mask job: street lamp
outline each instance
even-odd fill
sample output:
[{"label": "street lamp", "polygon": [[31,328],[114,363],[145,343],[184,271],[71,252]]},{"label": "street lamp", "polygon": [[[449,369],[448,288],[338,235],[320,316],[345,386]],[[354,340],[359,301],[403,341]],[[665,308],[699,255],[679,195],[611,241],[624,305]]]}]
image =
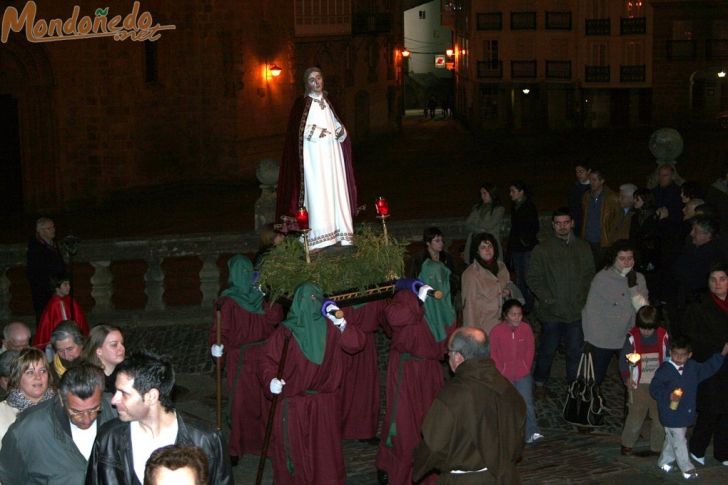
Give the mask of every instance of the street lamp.
[{"label": "street lamp", "polygon": [[530,93],[530,89],[528,88],[523,88],[522,91],[524,95],[528,95]]},{"label": "street lamp", "polygon": [[401,108],[399,125],[399,129],[402,130],[402,120],[406,114],[406,108],[405,99],[406,87],[405,78],[407,71],[407,63],[410,56],[411,52],[405,48],[403,48],[400,53],[401,54],[400,63],[401,91]]},{"label": "street lamp", "polygon": [[726,76],[726,72],[723,70],[722,70],[718,72],[717,75],[720,78],[725,78]]}]

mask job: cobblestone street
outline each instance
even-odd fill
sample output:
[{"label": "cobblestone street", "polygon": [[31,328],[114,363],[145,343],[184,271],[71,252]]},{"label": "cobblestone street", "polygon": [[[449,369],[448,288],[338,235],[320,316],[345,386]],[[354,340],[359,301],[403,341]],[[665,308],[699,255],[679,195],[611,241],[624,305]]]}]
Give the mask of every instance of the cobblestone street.
[{"label": "cobblestone street", "polygon": [[[554,364],[546,398],[536,401],[537,415],[545,439],[534,445],[527,446],[523,460],[519,467],[524,483],[534,484],[621,483],[645,485],[667,483],[682,483],[682,479],[679,473],[665,474],[656,468],[656,458],[623,457],[619,452],[619,437],[623,415],[623,390],[617,378],[616,362],[613,363],[603,389],[610,412],[605,425],[589,434],[579,434],[561,418],[562,397],[565,393],[564,358],[559,354]],[[181,412],[215,423],[215,385],[212,361],[209,357],[207,344],[209,323],[161,324],[129,327],[125,333],[128,351],[142,348],[167,353],[173,359],[178,375],[179,392],[175,398]],[[347,485],[365,485],[376,484],[375,458],[377,447],[354,441],[346,441],[344,445],[347,473]],[[698,467],[701,478],[698,483],[727,483],[728,469],[712,459],[712,449],[708,450],[705,467]],[[254,484],[259,457],[245,456],[234,470],[237,484]],[[268,464],[264,483],[272,484],[272,475]],[[637,449],[647,449],[647,441],[638,443]],[[386,347],[386,339],[381,336],[380,348]],[[386,355],[380,359],[384,364]]]}]

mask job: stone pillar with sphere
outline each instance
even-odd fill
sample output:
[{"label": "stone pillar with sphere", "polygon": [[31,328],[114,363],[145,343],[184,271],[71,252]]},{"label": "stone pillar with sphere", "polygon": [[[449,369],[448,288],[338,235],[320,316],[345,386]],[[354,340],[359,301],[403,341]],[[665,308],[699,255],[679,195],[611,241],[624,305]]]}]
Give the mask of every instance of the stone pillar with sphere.
[{"label": "stone pillar with sphere", "polygon": [[681,154],[683,150],[683,140],[679,132],[672,128],[661,128],[652,133],[648,144],[650,151],[656,160],[656,169],[648,176],[647,183],[647,188],[652,189],[657,186],[657,174],[660,166],[664,164],[670,164],[675,168],[674,173],[674,180],[677,185],[682,185],[684,179],[679,176],[677,169],[677,159]]}]

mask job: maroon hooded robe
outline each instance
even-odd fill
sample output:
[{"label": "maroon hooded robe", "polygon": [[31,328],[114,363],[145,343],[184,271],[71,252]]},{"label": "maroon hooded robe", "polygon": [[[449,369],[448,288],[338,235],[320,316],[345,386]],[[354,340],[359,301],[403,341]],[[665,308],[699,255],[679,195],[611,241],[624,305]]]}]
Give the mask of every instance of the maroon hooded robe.
[{"label": "maroon hooded robe", "polygon": [[307,359],[289,329],[282,325],[273,333],[263,348],[264,355],[259,364],[259,377],[266,396],[270,397],[269,384],[276,374],[286,335],[290,337],[288,351],[282,378],[285,384],[279,398],[274,419],[270,453],[275,483],[290,485],[321,485],[344,484],[346,479],[342,446],[340,403],[342,381],[346,379],[344,353],[356,353],[364,347],[365,336],[353,325],[348,325],[343,333],[332,325],[327,324],[326,342],[323,362],[318,365]]},{"label": "maroon hooded robe", "polygon": [[[443,369],[442,362],[447,352],[447,338],[437,343],[425,319],[424,307],[413,292],[404,290],[396,293],[391,303],[385,310],[386,317],[393,330],[387,375],[387,408],[376,462],[377,468],[388,472],[390,484],[412,484],[413,452],[421,439],[420,428],[433,401],[443,385]],[[447,328],[448,337],[455,330],[455,320]],[[421,483],[435,482],[437,476],[431,475]]]},{"label": "maroon hooded robe", "polygon": [[366,304],[358,308],[352,307],[343,308],[348,324],[358,327],[365,335],[366,341],[363,351],[352,355],[344,354],[347,362],[347,377],[344,381],[342,391],[342,407],[343,439],[367,439],[376,437],[380,410],[378,356],[376,344],[376,330],[383,324],[385,319],[384,310],[389,301],[383,300],[378,300]]},{"label": "maroon hooded robe", "polygon": [[[282,307],[278,304],[263,303],[264,314],[251,313],[242,308],[235,300],[229,297],[223,297],[218,300],[221,306],[221,342],[224,346],[224,362],[227,372],[227,386],[230,403],[231,430],[228,441],[229,455],[238,457],[248,453],[258,455],[261,451],[265,432],[266,404],[257,376],[257,365],[261,355],[262,344],[284,317]],[[210,331],[210,344],[216,343],[216,325],[213,324]]]}]

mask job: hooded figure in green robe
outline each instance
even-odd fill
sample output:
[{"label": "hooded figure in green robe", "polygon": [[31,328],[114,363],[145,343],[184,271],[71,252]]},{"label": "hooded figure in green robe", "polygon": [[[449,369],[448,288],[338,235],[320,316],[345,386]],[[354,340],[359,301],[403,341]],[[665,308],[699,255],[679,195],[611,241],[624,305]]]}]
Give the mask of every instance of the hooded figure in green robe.
[{"label": "hooded figure in green robe", "polygon": [[243,309],[251,313],[264,314],[263,303],[264,296],[260,289],[255,286],[255,273],[251,261],[246,257],[242,255],[235,255],[228,261],[229,275],[228,283],[229,287],[221,293],[221,296],[226,296],[231,298]]},{"label": "hooded figure in green robe", "polygon": [[295,292],[292,304],[287,317],[282,323],[291,331],[302,352],[308,360],[318,365],[322,363],[325,351],[327,328],[328,324],[321,312],[321,308],[324,298],[322,290],[312,283],[307,282],[300,285]]}]

